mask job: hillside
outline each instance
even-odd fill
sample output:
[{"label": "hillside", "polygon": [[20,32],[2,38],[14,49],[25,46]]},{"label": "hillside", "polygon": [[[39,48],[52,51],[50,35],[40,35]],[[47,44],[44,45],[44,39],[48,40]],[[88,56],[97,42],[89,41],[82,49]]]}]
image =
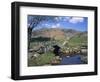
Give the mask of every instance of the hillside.
[{"label": "hillside", "polygon": [[60,40],[58,39],[61,39],[70,38],[80,33],[81,33],[81,32],[71,29],[64,29],[54,28],[50,28],[48,29],[42,29],[33,31],[32,36],[33,37],[46,37],[56,39]]},{"label": "hillside", "polygon": [[64,29],[54,28],[51,28],[47,29],[42,29],[33,31],[32,36],[34,40],[39,41],[43,41],[43,40],[47,41],[51,39],[55,40],[60,41],[61,46],[66,40],[68,42],[69,46],[75,46],[86,45],[87,43],[87,32],[75,31],[77,30],[69,29]]},{"label": "hillside", "polygon": [[83,45],[87,45],[87,32],[84,32],[77,34],[71,38],[70,37],[69,44],[70,46],[74,46],[79,45],[77,46]]}]

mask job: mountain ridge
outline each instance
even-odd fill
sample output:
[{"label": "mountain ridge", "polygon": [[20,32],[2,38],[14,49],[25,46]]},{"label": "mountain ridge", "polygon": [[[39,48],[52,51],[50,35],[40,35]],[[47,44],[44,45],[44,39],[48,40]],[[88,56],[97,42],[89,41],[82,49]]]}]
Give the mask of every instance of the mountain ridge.
[{"label": "mountain ridge", "polygon": [[56,39],[61,39],[68,38],[68,39],[75,36],[79,34],[80,35],[84,34],[85,35],[87,36],[87,31],[81,32],[83,31],[79,31],[72,29],[67,29],[53,28],[47,28],[49,29],[44,29],[34,30],[32,33],[32,37],[44,37]]}]

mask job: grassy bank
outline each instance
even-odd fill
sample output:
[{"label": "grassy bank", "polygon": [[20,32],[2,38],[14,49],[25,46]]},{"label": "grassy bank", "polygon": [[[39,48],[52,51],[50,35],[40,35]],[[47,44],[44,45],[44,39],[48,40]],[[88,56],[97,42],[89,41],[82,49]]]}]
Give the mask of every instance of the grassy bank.
[{"label": "grassy bank", "polygon": [[52,59],[53,59],[54,55],[53,53],[49,52],[44,54],[39,55],[39,57],[38,58],[34,58],[30,59],[32,58],[28,59],[28,66],[40,66],[50,64]]}]

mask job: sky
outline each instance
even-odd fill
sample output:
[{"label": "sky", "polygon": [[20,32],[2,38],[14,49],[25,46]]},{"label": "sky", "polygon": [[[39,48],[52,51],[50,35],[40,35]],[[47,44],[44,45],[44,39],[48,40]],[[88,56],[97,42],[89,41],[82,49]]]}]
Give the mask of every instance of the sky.
[{"label": "sky", "polygon": [[[54,21],[55,19],[56,22],[50,20],[46,21],[43,21],[37,25],[34,29],[35,30],[45,28],[55,28],[68,29],[73,29],[79,31],[87,31],[88,25],[88,18],[86,17],[82,17],[68,16],[44,16],[47,17],[52,17]],[[30,20],[31,22],[33,18],[34,19],[35,16],[33,15],[29,16],[31,15],[28,15],[28,27],[30,24]]]}]

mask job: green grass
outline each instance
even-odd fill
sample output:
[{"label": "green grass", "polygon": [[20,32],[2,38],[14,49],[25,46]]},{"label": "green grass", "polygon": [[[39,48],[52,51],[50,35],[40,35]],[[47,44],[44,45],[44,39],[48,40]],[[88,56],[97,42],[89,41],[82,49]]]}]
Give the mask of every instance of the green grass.
[{"label": "green grass", "polygon": [[35,58],[31,59],[28,59],[28,66],[40,66],[48,64],[50,64],[52,59],[53,59],[54,55],[53,53],[49,52],[48,53],[40,55],[38,58],[34,59]]},{"label": "green grass", "polygon": [[76,36],[70,39],[68,44],[70,45],[68,46],[76,46],[87,45],[87,37],[85,36]]},{"label": "green grass", "polygon": [[[70,51],[71,50],[74,48],[79,48],[83,45],[87,45],[88,40],[87,42],[87,36],[82,35],[78,35],[73,37],[67,41],[67,40],[65,37],[64,39],[51,41],[52,40],[48,41],[43,42],[45,41],[36,42],[32,41],[34,42],[31,42],[30,47],[32,49],[38,49],[39,46],[41,46],[41,44],[49,46],[51,46],[51,47],[56,44],[63,47],[61,47],[62,49],[62,51],[66,51],[68,47]],[[54,56],[53,52],[50,52],[50,51],[46,53],[41,55],[37,58],[28,59],[28,66],[41,66],[51,64],[51,60],[55,57]],[[69,42],[65,44],[67,45],[62,46],[62,45],[64,41],[65,41]]]}]

